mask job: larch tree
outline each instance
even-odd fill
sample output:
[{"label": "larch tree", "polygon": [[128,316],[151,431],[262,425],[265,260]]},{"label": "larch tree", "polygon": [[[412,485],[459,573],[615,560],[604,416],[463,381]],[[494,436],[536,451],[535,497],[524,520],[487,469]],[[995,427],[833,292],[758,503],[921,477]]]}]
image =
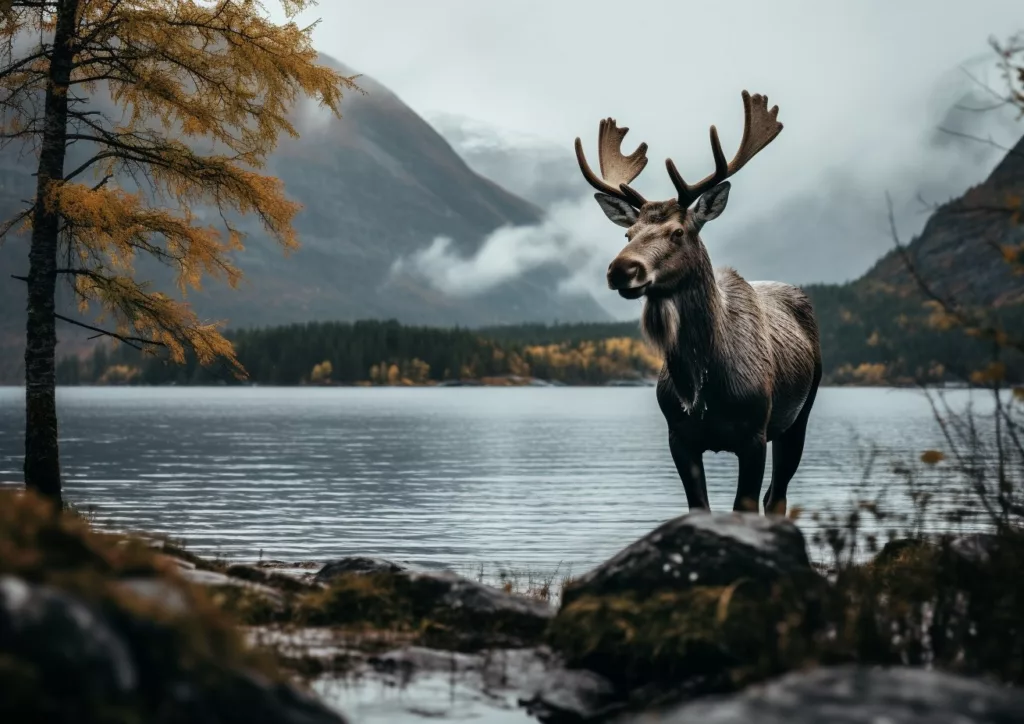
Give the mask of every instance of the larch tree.
[{"label": "larch tree", "polygon": [[[357,88],[354,81],[321,64],[311,42],[312,26],[300,27],[295,16],[316,3],[312,0],[280,0],[288,20],[276,24],[259,0],[0,0],[0,140],[30,145],[38,158],[34,197],[0,229],[3,236],[21,231],[30,235],[27,275],[15,275],[27,287],[25,486],[61,502],[55,389],[56,321],[74,324],[151,351],[161,350],[178,363],[190,352],[203,364],[225,359],[240,376],[245,374],[218,325],[201,320],[185,301],[187,289],[199,289],[203,276],[237,285],[241,275],[231,260],[246,239],[239,218],[257,217],[266,234],[287,250],[298,246],[292,222],[300,207],[288,199],[278,179],[260,172],[281,134],[297,135],[288,115],[300,99],[311,98],[337,115],[343,90]],[[135,272],[135,260],[148,256],[173,269],[178,297],[156,291]],[[67,279],[82,313],[94,312],[94,325],[56,312],[55,293],[59,279]]]}]

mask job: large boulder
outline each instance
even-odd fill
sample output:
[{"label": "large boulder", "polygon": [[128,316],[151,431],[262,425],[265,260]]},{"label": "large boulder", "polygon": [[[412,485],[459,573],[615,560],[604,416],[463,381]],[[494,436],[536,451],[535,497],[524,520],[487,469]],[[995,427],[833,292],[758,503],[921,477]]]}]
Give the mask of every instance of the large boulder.
[{"label": "large boulder", "polygon": [[659,591],[711,586],[728,586],[740,580],[774,582],[784,577],[816,577],[809,561],[802,533],[791,520],[743,513],[716,514],[696,512],[668,521],[585,575],[568,584],[563,592],[563,605],[567,605],[583,596],[629,593],[640,596]]},{"label": "large boulder", "polygon": [[642,708],[655,701],[730,691],[741,685],[785,671],[804,656],[807,643],[823,629],[821,614],[828,584],[810,565],[802,534],[791,521],[748,514],[694,513],[669,521],[565,588],[563,603],[546,634],[546,641],[571,669],[590,670],[611,682],[623,705]]},{"label": "large boulder", "polygon": [[[143,578],[116,590],[141,592],[140,600],[152,606],[149,616],[137,610],[127,599],[122,605],[116,597],[90,601],[65,590],[4,575],[0,579],[0,721],[46,721],[55,724],[87,724],[116,721],[151,721],[165,724],[342,724],[345,720],[305,694],[244,664],[244,657],[209,658],[210,651],[192,652],[186,630],[201,636],[203,628],[188,621],[192,613],[182,613],[179,600],[166,613],[148,597],[161,589],[138,584]],[[206,641],[202,645],[217,649],[223,642]]]},{"label": "large boulder", "polygon": [[934,671],[907,668],[877,669],[846,666],[794,673],[733,695],[709,698],[670,709],[629,716],[619,720],[623,724],[751,724],[818,724],[823,721],[833,724],[1010,724],[1024,721],[1024,692]]}]

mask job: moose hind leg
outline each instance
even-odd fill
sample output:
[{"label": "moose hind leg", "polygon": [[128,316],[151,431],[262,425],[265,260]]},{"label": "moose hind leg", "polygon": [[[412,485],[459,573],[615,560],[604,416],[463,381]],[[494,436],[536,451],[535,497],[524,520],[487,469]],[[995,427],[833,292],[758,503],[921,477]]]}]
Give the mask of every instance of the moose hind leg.
[{"label": "moose hind leg", "polygon": [[773,463],[772,480],[764,502],[765,514],[785,515],[787,511],[787,492],[789,483],[794,476],[801,462],[810,412],[813,406],[821,376],[820,363],[816,370],[810,393],[801,411],[793,425],[773,441],[772,446]]},{"label": "moose hind leg", "polygon": [[764,505],[765,514],[785,515],[787,508],[787,492],[789,483],[794,476],[801,462],[807,426],[807,416],[801,415],[792,426],[772,443],[772,453],[773,459],[771,484],[765,498]]},{"label": "moose hind leg", "polygon": [[684,488],[690,510],[702,509],[710,510],[707,493],[705,473],[701,453],[695,451],[684,443],[675,433],[670,430],[669,435],[669,444],[672,457]]},{"label": "moose hind leg", "polygon": [[758,500],[763,480],[766,459],[767,447],[766,442],[763,438],[752,443],[737,454],[739,462],[739,477],[736,497],[733,510],[737,512],[757,512],[759,507]]}]

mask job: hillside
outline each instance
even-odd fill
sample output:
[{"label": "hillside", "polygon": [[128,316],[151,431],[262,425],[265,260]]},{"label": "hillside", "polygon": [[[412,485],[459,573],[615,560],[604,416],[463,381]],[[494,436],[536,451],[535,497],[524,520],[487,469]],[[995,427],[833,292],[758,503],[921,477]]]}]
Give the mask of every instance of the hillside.
[{"label": "hillside", "polygon": [[[1024,197],[1024,138],[1022,138],[982,183],[970,189],[962,196],[938,207],[930,217],[921,233],[907,244],[907,253],[914,267],[935,291],[944,297],[955,299],[962,303],[1000,307],[1024,302],[1024,278],[1014,274],[1004,255],[1006,249],[1019,248],[1024,241],[1024,225],[1015,222],[1012,216]],[[895,249],[878,261],[857,283],[865,289],[879,286],[904,291],[914,289],[915,284],[901,255]]]},{"label": "hillside", "polygon": [[[508,283],[468,300],[443,294],[412,277],[393,277],[389,271],[396,258],[428,246],[436,236],[448,236],[463,255],[474,252],[490,231],[502,226],[528,224],[540,219],[541,210],[474,172],[432,127],[382,85],[365,75],[358,80],[367,95],[351,94],[342,102],[343,119],[333,119],[308,106],[298,110],[295,119],[303,137],[284,140],[270,160],[269,170],[284,181],[289,194],[305,206],[296,223],[303,248],[287,258],[255,229],[238,261],[247,278],[240,289],[232,292],[215,284],[189,297],[203,316],[225,320],[234,328],[309,321],[391,317],[412,324],[477,326],[529,321],[604,320],[609,316],[589,297],[565,297],[556,288],[565,271],[554,267]],[[6,367],[19,354],[24,322],[24,290],[9,274],[23,274],[27,266],[26,240],[12,237],[0,249],[0,350]],[[32,192],[31,157],[23,157],[15,146],[0,150],[0,217],[8,218]],[[165,271],[146,267],[145,276],[163,282]],[[62,340],[82,338],[71,329],[62,329]],[[326,58],[347,73],[354,72]],[[67,165],[74,164],[74,147]]]}]

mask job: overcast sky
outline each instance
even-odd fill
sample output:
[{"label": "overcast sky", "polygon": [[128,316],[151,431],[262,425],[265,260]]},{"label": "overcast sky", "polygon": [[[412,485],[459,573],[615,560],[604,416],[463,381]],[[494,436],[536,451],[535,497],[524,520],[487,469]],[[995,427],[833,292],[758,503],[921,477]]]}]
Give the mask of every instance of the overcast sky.
[{"label": "overcast sky", "polygon": [[[611,116],[632,129],[626,143],[649,142],[651,163],[635,185],[649,198],[668,198],[672,190],[662,162],[672,156],[686,179],[701,176],[713,169],[707,126],[717,124],[727,156],[734,152],[742,127],[741,89],[767,94],[786,127],[780,137],[736,177],[727,212],[703,233],[714,262],[732,264],[752,278],[785,277],[788,282],[839,281],[857,276],[886,248],[884,191],[892,191],[905,234],[915,233],[926,218],[914,198],[920,192],[939,202],[982,180],[998,159],[999,153],[937,133],[942,124],[990,135],[1011,145],[1024,126],[952,109],[972,87],[964,68],[1000,87],[988,41],[1024,29],[1024,7],[1019,0],[854,0],[841,3],[800,0],[694,2],[690,0],[520,0],[514,3],[461,0],[381,0],[357,3],[325,0],[303,19],[323,18],[315,33],[316,47],[386,85],[423,116],[432,119],[458,147],[460,123],[509,151],[504,173],[510,186],[541,156],[549,178],[551,161],[564,148],[566,184],[575,184],[580,213],[601,215],[570,158],[573,139],[579,134],[594,155],[598,119]],[[621,240],[620,230],[609,224],[592,271],[597,275]],[[566,224],[564,197],[574,193],[571,185],[556,194]],[[500,157],[491,174],[503,182]]]}]

